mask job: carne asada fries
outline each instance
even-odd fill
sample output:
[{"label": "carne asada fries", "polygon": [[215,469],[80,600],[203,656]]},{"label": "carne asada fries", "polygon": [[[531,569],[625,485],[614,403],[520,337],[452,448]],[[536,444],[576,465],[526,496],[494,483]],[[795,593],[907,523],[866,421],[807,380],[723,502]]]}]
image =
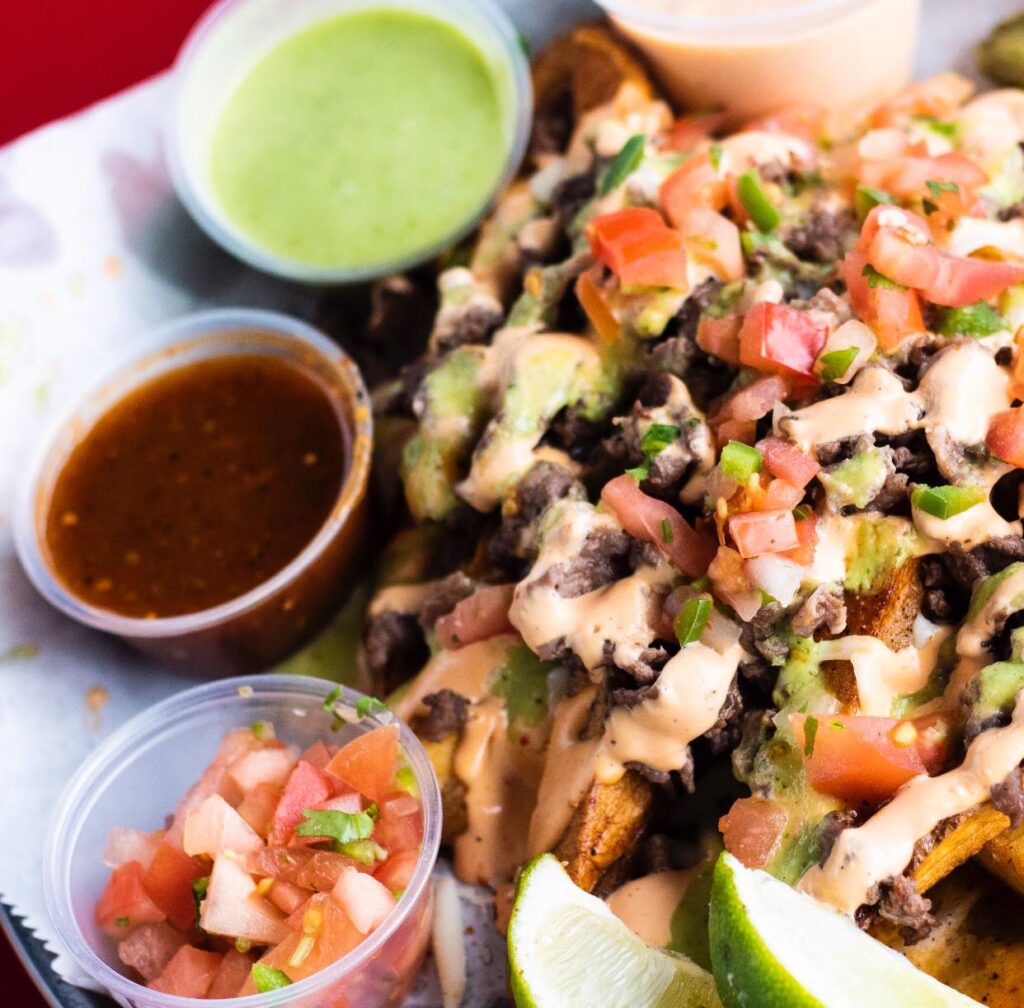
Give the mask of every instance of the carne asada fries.
[{"label": "carne asada fries", "polygon": [[[1024,554],[1019,497],[1024,457],[1024,104],[1017,91],[971,97],[971,85],[953,74],[918,83],[859,120],[841,121],[816,109],[788,109],[722,136],[716,116],[672,115],[635,59],[603,28],[579,28],[536,61],[537,115],[528,171],[498,203],[465,261],[440,274],[440,307],[428,350],[384,408],[416,423],[403,451],[402,478],[410,517],[424,530],[421,575],[381,589],[369,609],[364,660],[382,690],[407,679],[393,703],[425,739],[441,779],[458,875],[504,888],[528,859],[551,850],[580,888],[606,896],[624,882],[693,867],[716,825],[730,854],[846,914],[952,985],[979,997],[980,962],[996,955],[982,937],[956,936],[979,891],[947,876],[973,857],[1002,881],[978,883],[1024,894]],[[969,960],[957,971],[912,946],[934,930]],[[1017,989],[1017,948],[997,952],[1007,971],[991,1003]]]}]

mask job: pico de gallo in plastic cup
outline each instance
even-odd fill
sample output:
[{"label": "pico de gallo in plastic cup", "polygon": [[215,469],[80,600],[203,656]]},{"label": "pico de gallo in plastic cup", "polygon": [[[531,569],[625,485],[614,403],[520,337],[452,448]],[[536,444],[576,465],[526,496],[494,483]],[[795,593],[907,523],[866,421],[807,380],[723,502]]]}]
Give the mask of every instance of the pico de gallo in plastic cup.
[{"label": "pico de gallo in plastic cup", "polygon": [[82,766],[64,794],[49,837],[43,881],[56,932],[78,964],[122,1003],[143,1008],[169,1008],[200,999],[225,999],[236,1008],[279,1005],[375,1008],[401,1004],[416,976],[428,944],[431,902],[430,876],[440,840],[440,797],[430,761],[410,731],[376,700],[307,676],[272,675],[219,681],[177,695],[142,713],[107,739]]}]

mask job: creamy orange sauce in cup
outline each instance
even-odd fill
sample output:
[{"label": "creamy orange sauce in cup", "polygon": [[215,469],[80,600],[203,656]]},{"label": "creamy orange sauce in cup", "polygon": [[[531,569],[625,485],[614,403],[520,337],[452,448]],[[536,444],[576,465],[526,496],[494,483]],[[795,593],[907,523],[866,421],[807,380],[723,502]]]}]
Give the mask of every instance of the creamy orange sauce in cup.
[{"label": "creamy orange sauce in cup", "polygon": [[725,108],[738,121],[788,105],[810,103],[838,110],[876,102],[900,88],[910,77],[921,0],[601,0],[620,30],[649,58],[668,93],[685,108]]}]

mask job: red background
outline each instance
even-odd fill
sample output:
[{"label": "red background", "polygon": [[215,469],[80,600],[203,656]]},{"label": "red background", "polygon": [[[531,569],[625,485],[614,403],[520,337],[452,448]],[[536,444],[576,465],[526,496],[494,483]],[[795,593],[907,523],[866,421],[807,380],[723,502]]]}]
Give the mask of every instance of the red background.
[{"label": "red background", "polygon": [[0,17],[0,65],[3,81],[0,90],[0,144],[34,127],[77,110],[168,67],[191,25],[211,0],[4,0]]},{"label": "red background", "polygon": [[[0,19],[0,143],[6,142],[39,125],[71,113],[168,67],[189,28],[210,0],[3,0],[4,11]],[[0,977],[4,978],[4,1003],[12,1008],[44,1008],[44,1003],[5,940],[0,936]]]}]

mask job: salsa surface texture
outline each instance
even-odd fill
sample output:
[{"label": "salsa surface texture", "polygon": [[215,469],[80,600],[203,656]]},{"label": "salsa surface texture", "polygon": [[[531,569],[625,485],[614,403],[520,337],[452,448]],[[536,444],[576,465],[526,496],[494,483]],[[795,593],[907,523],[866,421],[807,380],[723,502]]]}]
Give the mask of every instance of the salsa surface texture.
[{"label": "salsa surface texture", "polygon": [[70,592],[87,603],[130,617],[166,617],[201,611],[240,596],[281,570],[311,541],[328,516],[338,496],[346,468],[346,436],[327,394],[314,380],[290,365],[268,357],[240,355],[201,361],[170,371],[141,385],[104,413],[71,453],[57,477],[47,511],[45,543],[56,576]]},{"label": "salsa surface texture", "polygon": [[211,142],[210,169],[214,195],[233,224],[267,251],[304,264],[323,267],[372,267],[428,249],[469,219],[483,204],[500,176],[507,151],[495,78],[482,53],[461,33],[438,19],[400,9],[365,11],[324,20],[283,41],[259,61],[228,100]]}]

